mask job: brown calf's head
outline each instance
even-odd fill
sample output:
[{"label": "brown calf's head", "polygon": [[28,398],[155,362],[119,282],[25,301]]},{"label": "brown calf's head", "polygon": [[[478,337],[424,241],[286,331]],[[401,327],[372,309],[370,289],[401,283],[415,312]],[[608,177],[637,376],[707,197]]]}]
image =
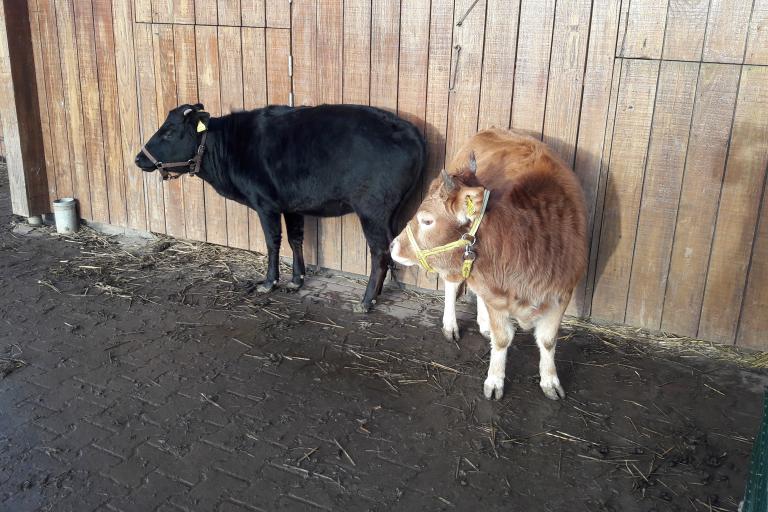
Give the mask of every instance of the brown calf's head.
[{"label": "brown calf's head", "polygon": [[[418,263],[417,250],[426,251],[459,240],[469,229],[471,223],[479,215],[483,201],[484,188],[476,177],[476,160],[471,153],[467,167],[457,174],[451,176],[443,169],[439,176],[432,182],[426,195],[413,218],[409,220],[407,227],[396,237],[391,246],[391,256],[397,262],[407,267]],[[463,252],[460,247],[455,249],[426,257],[428,264],[440,273],[455,272],[461,265]],[[410,227],[415,243],[415,248],[407,232]]]}]

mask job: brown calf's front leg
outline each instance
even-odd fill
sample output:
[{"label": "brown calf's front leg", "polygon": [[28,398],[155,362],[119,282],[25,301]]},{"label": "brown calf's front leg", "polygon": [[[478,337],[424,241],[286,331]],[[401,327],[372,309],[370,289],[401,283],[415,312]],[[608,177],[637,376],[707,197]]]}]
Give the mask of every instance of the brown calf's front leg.
[{"label": "brown calf's front leg", "polygon": [[484,394],[487,399],[491,399],[495,397],[497,400],[503,398],[507,350],[514,336],[514,327],[510,321],[508,312],[503,310],[497,310],[485,303],[488,313],[488,318],[490,330],[491,344],[491,350],[490,363],[487,377],[484,383]]},{"label": "brown calf's front leg", "polygon": [[456,315],[455,307],[457,295],[461,282],[452,282],[444,280],[445,295],[443,321],[442,331],[446,339],[450,341],[459,341],[460,335]]}]

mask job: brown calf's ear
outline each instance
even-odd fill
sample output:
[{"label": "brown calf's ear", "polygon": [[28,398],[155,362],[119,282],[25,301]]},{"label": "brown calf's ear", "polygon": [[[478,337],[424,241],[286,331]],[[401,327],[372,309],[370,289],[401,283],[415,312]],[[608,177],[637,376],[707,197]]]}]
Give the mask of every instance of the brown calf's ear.
[{"label": "brown calf's ear", "polygon": [[472,149],[469,154],[469,170],[470,170],[472,174],[477,174],[477,163],[474,151]]},{"label": "brown calf's ear", "polygon": [[443,182],[443,187],[445,192],[449,193],[453,192],[456,187],[455,181],[452,176],[447,173],[445,169],[441,169],[441,175]]},{"label": "brown calf's ear", "polygon": [[454,210],[458,219],[462,224],[474,220],[481,212],[483,205],[484,191],[483,187],[462,187],[457,194],[454,206]]}]

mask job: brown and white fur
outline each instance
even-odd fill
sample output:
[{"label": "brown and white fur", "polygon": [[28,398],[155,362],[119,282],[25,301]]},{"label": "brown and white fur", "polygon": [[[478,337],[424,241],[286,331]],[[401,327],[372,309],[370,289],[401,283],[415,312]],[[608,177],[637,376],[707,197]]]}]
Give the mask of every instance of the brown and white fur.
[{"label": "brown and white fur", "polygon": [[[576,176],[545,144],[533,138],[498,129],[489,129],[477,134],[458,152],[449,168],[434,180],[417,213],[409,222],[420,249],[429,249],[457,240],[465,233],[477,213],[469,215],[466,206],[468,196],[478,207],[482,202],[484,188],[491,190],[488,207],[477,233],[476,260],[466,284],[477,296],[477,319],[480,331],[491,339],[491,360],[483,391],[486,397],[500,399],[503,394],[507,349],[513,338],[515,330],[512,319],[523,329],[533,329],[540,352],[540,385],[546,396],[555,400],[565,396],[556,371],[554,356],[559,326],[573,290],[583,274],[586,266],[586,221],[583,194]],[[455,310],[456,293],[463,280],[461,272],[463,250],[457,249],[429,257],[429,262],[444,280],[446,293],[443,331],[449,338],[459,338]],[[417,263],[415,252],[406,234],[402,231],[391,245],[391,254],[398,263],[409,266]]]}]

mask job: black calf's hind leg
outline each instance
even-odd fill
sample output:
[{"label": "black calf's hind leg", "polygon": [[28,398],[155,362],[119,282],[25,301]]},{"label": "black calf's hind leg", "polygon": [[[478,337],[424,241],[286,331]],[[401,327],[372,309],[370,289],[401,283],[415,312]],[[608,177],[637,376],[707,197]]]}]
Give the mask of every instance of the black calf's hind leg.
[{"label": "black calf's hind leg", "polygon": [[293,213],[284,213],[289,243],[292,250],[293,256],[292,281],[286,287],[290,289],[297,289],[301,288],[304,282],[305,274],[305,265],[303,253],[304,218],[302,215]]},{"label": "black calf's hind leg", "polygon": [[277,285],[279,278],[279,251],[281,240],[280,212],[257,212],[259,216],[264,234],[268,252],[268,265],[266,277],[257,287],[257,292],[262,293],[266,293],[272,291]]},{"label": "black calf's hind leg", "polygon": [[361,224],[368,243],[371,249],[371,270],[368,283],[362,301],[353,308],[355,312],[368,312],[376,301],[376,298],[381,292],[391,258],[389,252],[389,245],[391,241],[387,231],[386,225],[382,224],[381,218],[387,219],[386,215],[375,221],[361,215]]}]

